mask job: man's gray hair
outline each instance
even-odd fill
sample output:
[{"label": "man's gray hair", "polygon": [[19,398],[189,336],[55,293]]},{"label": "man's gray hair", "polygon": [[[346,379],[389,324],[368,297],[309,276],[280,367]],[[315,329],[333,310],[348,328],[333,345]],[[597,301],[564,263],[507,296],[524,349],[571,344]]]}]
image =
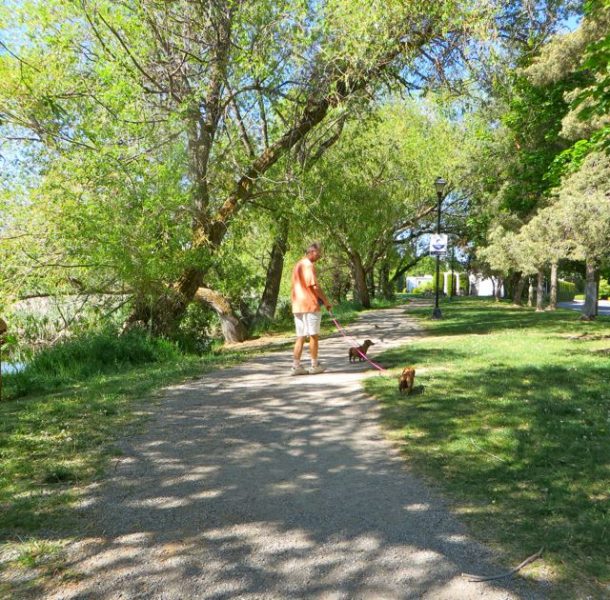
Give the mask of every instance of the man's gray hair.
[{"label": "man's gray hair", "polygon": [[321,244],[318,242],[312,242],[308,247],[306,251],[306,253],[309,253],[313,251],[318,251],[318,253],[321,249]]}]

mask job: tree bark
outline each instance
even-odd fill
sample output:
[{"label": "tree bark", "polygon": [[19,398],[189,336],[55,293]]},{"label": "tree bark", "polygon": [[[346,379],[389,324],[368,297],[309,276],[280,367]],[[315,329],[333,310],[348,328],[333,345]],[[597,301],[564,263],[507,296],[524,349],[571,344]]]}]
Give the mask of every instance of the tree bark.
[{"label": "tree bark", "polygon": [[543,310],[544,304],[544,271],[540,268],[537,273],[536,301],[536,311],[539,312]]},{"label": "tree bark", "polygon": [[390,301],[394,299],[394,291],[393,286],[390,280],[390,268],[388,262],[382,262],[379,273],[379,283],[382,295],[383,298]]},{"label": "tree bark", "polygon": [[500,302],[502,296],[503,278],[499,276],[498,276],[496,280],[494,280],[494,287],[495,285],[494,294],[496,302]]},{"label": "tree bark", "polygon": [[557,306],[558,286],[558,265],[556,261],[551,264],[550,291],[549,305],[546,310],[556,310]]},{"label": "tree bark", "polygon": [[[205,248],[213,255],[221,246],[231,221],[250,199],[260,178],[325,119],[329,111],[354,94],[366,88],[368,83],[390,68],[398,55],[407,50],[423,47],[429,40],[434,29],[431,21],[410,41],[399,40],[365,72],[346,77],[346,70],[338,66],[325,81],[323,89],[314,86],[304,103],[303,108],[295,123],[244,168],[235,185],[215,214],[211,214],[208,200],[207,177],[201,177],[206,171],[219,115],[221,77],[215,77],[206,104],[210,109],[208,117],[203,116],[204,136],[201,135],[201,116],[192,112],[192,124],[187,130],[191,137],[189,152],[196,152],[189,160],[196,184],[193,189],[195,214],[193,220],[191,249],[195,251]],[[161,297],[152,312],[163,315],[163,322],[172,327],[180,318],[203,284],[207,272],[204,266],[187,268],[165,297]],[[226,52],[230,45],[230,20],[221,34],[217,57],[213,64],[214,74],[222,75],[226,63]],[[151,308],[136,306],[127,323],[141,320],[147,323],[151,315]],[[361,291],[362,299],[370,306],[367,292]],[[194,128],[195,118],[200,120]]]},{"label": "tree bark", "polygon": [[287,245],[289,226],[289,221],[285,218],[281,218],[279,225],[279,230],[273,245],[267,270],[265,286],[257,311],[257,318],[274,319],[283,271],[285,254],[287,250]]},{"label": "tree bark", "polygon": [[370,268],[366,274],[366,281],[369,297],[374,299],[376,296],[376,289],[374,273],[374,269]]},{"label": "tree bark", "polygon": [[587,257],[586,262],[585,298],[585,300],[581,314],[581,320],[593,320],[597,313],[597,299],[598,295],[597,276],[597,266],[593,260]]},{"label": "tree bark", "polygon": [[518,277],[514,285],[513,296],[513,304],[518,306],[522,306],[523,300],[522,298],[526,280],[521,273],[517,273]]},{"label": "tree bark", "polygon": [[226,342],[243,342],[247,337],[247,329],[235,314],[228,300],[218,292],[201,286],[195,293],[194,298],[197,301],[203,302],[210,306],[218,315],[220,319],[223,336]]},{"label": "tree bark", "polygon": [[527,305],[528,307],[532,307],[534,302],[534,290],[533,279],[530,275],[530,277],[528,277],[528,300]]},{"label": "tree bark", "polygon": [[5,335],[8,329],[6,322],[0,317],[0,402],[2,399],[2,346],[5,342]]},{"label": "tree bark", "polygon": [[367,282],[366,274],[363,266],[361,258],[357,252],[350,252],[350,264],[354,280],[356,296],[357,301],[365,308],[370,308],[371,305]]}]

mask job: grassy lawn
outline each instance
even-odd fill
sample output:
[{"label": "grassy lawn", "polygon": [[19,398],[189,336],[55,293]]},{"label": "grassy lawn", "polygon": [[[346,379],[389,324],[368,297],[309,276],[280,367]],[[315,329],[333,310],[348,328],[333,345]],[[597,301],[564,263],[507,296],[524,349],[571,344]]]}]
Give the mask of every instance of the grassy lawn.
[{"label": "grassy lawn", "polygon": [[596,323],[581,323],[575,311],[540,312],[486,300],[466,298],[442,303],[443,320],[430,320],[431,308],[413,309],[427,335],[406,346],[383,354],[379,359],[387,367],[416,366],[416,393],[409,397],[398,395],[396,378],[371,378],[366,383],[368,391],[380,399],[385,423],[415,470],[448,493],[462,519],[470,525],[475,537],[503,549],[511,566],[544,546],[544,568],[539,561],[526,570],[533,578],[542,567],[557,583],[561,598],[608,597],[610,581],[610,319],[600,317]]}]

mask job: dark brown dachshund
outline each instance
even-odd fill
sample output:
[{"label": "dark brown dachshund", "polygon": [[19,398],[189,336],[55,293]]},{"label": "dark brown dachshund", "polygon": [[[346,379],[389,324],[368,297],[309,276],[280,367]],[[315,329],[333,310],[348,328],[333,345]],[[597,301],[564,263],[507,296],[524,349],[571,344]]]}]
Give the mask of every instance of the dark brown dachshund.
[{"label": "dark brown dachshund", "polygon": [[353,347],[349,349],[349,362],[356,362],[357,357],[361,361],[365,360],[362,355],[363,353],[365,356],[370,346],[375,345],[370,339],[366,339],[361,346],[357,347]]},{"label": "dark brown dachshund", "polygon": [[413,389],[415,373],[415,369],[412,367],[405,367],[402,372],[399,378],[399,382],[398,387],[401,393],[406,390],[407,394],[411,393]]}]

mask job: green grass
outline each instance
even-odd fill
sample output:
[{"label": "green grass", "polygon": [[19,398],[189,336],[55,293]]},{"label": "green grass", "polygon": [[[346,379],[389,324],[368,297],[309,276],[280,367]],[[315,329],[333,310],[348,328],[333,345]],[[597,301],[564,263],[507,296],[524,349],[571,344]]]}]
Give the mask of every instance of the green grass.
[{"label": "green grass", "polygon": [[[370,378],[365,385],[381,400],[384,422],[418,473],[440,486],[454,500],[456,509],[481,540],[503,547],[512,565],[545,546],[544,562],[550,566],[560,597],[602,597],[609,585],[610,493],[610,319],[600,318],[594,323],[580,323],[577,312],[563,311],[541,313],[487,300],[466,298],[442,303],[443,320],[432,321],[429,308],[409,311],[419,317],[428,335],[401,348],[386,353],[378,359],[389,367],[413,365],[417,370],[415,395],[400,397],[395,378]],[[534,578],[538,567],[529,568]]]}]

